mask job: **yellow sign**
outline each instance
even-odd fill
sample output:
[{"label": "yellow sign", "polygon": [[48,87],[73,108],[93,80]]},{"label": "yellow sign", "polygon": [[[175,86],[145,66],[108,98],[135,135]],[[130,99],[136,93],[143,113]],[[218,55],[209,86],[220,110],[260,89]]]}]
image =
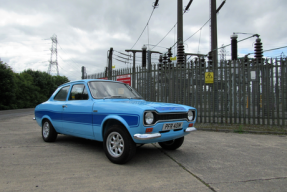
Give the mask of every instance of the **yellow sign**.
[{"label": "yellow sign", "polygon": [[214,73],[212,72],[205,72],[205,83],[214,83]]},{"label": "yellow sign", "polygon": [[115,68],[115,66],[112,66],[112,68]]},{"label": "yellow sign", "polygon": [[177,60],[177,59],[176,55],[175,57],[170,57],[170,60],[173,61]]}]

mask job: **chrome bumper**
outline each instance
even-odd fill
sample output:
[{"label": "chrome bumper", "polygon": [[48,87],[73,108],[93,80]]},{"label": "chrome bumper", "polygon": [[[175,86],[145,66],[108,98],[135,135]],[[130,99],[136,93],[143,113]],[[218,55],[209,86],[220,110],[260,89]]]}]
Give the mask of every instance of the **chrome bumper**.
[{"label": "chrome bumper", "polygon": [[161,134],[159,133],[155,133],[151,134],[136,134],[134,135],[134,139],[143,140],[148,140],[157,138],[161,137]]},{"label": "chrome bumper", "polygon": [[189,127],[184,131],[186,132],[190,132],[198,130],[194,127]]},{"label": "chrome bumper", "polygon": [[[161,134],[159,133],[154,133],[152,134],[136,134],[132,137],[134,137],[134,139],[143,140],[148,140],[157,138],[161,137]],[[194,127],[189,127],[185,129],[185,132],[190,132],[198,130]]]}]

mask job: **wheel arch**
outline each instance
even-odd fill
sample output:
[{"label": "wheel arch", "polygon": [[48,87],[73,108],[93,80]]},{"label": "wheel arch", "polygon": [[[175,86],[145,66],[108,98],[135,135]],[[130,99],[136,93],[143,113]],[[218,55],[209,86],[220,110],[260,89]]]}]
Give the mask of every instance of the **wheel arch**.
[{"label": "wheel arch", "polygon": [[59,130],[54,126],[54,122],[52,120],[49,116],[45,115],[46,116],[43,116],[40,122],[41,128],[43,126],[43,122],[46,120],[48,120],[51,124],[57,133],[59,133]]},{"label": "wheel arch", "polygon": [[41,125],[43,125],[43,122],[46,120],[50,121],[50,123],[54,126],[52,121],[50,117],[46,115],[42,117],[41,121]]},{"label": "wheel arch", "polygon": [[102,140],[104,137],[104,135],[106,131],[111,125],[116,124],[120,125],[126,129],[130,135],[131,137],[131,135],[129,131],[129,126],[126,121],[122,118],[118,116],[109,116],[111,117],[106,117],[103,122],[102,127]]}]

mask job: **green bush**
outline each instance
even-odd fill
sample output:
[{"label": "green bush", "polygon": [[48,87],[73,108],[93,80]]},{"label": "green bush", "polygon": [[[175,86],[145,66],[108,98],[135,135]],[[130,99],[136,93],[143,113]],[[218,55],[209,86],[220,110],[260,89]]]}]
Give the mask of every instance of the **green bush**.
[{"label": "green bush", "polygon": [[5,64],[0,61],[0,110],[11,109],[28,108],[32,108],[41,103],[49,99],[49,98],[58,86],[64,83],[69,82],[68,78],[64,76],[52,76],[45,72],[38,71],[34,71],[30,69],[24,71],[20,73],[14,73],[12,69],[5,63]]}]

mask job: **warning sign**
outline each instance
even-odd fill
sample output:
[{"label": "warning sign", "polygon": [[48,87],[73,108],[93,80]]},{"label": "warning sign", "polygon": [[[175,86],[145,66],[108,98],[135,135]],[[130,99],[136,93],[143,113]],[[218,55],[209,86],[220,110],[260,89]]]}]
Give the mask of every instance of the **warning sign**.
[{"label": "warning sign", "polygon": [[212,72],[205,72],[205,83],[214,83],[214,73]]},{"label": "warning sign", "polygon": [[125,74],[127,75],[121,75],[116,77],[116,80],[122,82],[126,84],[131,85],[131,75],[129,74]]}]

